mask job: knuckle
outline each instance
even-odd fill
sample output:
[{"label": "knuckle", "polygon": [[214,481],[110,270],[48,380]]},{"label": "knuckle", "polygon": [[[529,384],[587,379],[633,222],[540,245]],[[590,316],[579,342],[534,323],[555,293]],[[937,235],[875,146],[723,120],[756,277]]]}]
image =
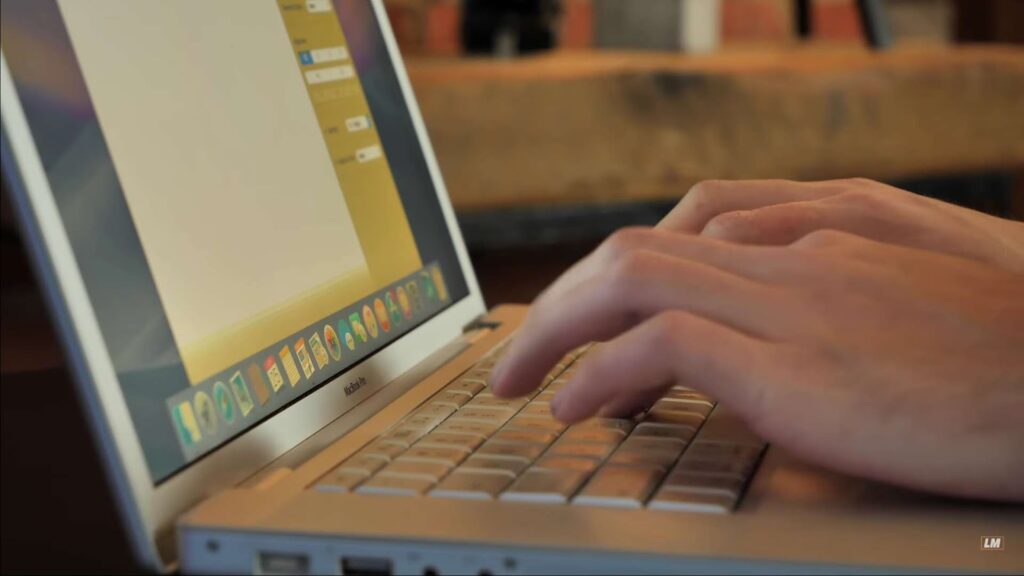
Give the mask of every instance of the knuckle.
[{"label": "knuckle", "polygon": [[704,229],[703,234],[711,237],[720,238],[731,238],[737,236],[745,230],[749,230],[753,224],[753,220],[749,211],[733,211],[720,214],[712,218],[707,224]]},{"label": "knuckle", "polygon": [[854,177],[842,180],[841,182],[850,188],[863,189],[875,189],[879,188],[883,185],[877,181],[863,177]]},{"label": "knuckle", "polygon": [[653,318],[649,335],[651,339],[650,345],[651,349],[662,351],[667,354],[671,354],[673,350],[677,349],[688,327],[690,318],[687,313],[677,310],[671,310],[660,313]]},{"label": "knuckle", "polygon": [[641,244],[646,235],[647,230],[637,227],[621,228],[613,233],[602,243],[602,249],[606,257],[613,259],[618,259],[636,250]]},{"label": "knuckle", "polygon": [[608,267],[608,278],[611,284],[624,284],[627,286],[632,285],[638,277],[643,276],[650,265],[650,254],[644,251],[631,251],[624,254],[620,257]]},{"label": "knuckle", "polygon": [[605,268],[597,285],[597,299],[606,305],[613,306],[621,306],[631,301],[629,294],[636,289],[637,278],[643,275],[648,265],[648,258],[642,252],[632,251],[624,254],[616,259]]},{"label": "knuckle", "polygon": [[814,250],[819,250],[832,248],[844,245],[848,243],[851,235],[832,229],[817,229],[805,235],[793,243],[793,247]]},{"label": "knuckle", "polygon": [[839,195],[840,199],[845,203],[859,207],[873,210],[882,209],[886,206],[889,196],[883,193],[876,187],[878,184],[867,180],[872,185],[857,185],[852,187]]},{"label": "knuckle", "polygon": [[684,199],[689,205],[698,210],[704,210],[712,207],[716,199],[724,184],[723,180],[704,180],[691,187]]}]

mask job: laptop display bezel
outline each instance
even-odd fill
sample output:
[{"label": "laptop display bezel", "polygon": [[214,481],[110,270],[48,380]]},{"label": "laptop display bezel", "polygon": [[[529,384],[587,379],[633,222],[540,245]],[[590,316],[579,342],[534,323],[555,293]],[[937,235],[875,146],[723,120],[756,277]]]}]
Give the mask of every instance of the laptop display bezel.
[{"label": "laptop display bezel", "polygon": [[345,400],[344,384],[355,378],[366,377],[370,392],[383,388],[389,382],[462,333],[465,324],[487,311],[391,27],[381,0],[372,0],[372,7],[414,128],[470,294],[368,359],[338,375],[293,404],[157,486],[153,482],[97,320],[12,79],[4,55],[0,51],[0,84],[5,168],[27,246],[51,306],[79,392],[138,559],[150,568],[165,570],[174,567],[174,519],[211,492],[237,484],[340,416],[337,406]]}]

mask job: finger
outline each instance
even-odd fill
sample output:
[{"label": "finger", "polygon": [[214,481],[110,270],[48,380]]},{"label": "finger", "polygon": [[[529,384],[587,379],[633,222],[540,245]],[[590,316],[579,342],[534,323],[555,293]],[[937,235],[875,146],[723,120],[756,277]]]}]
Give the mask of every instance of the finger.
[{"label": "finger", "polygon": [[556,418],[568,422],[576,422],[596,414],[603,406],[627,403],[629,398],[645,397],[654,390],[662,391],[666,383],[682,382],[736,408],[740,413],[749,412],[763,393],[759,386],[769,375],[771,358],[769,344],[716,322],[687,312],[671,311],[657,315],[587,355],[569,383],[554,396],[551,409]]},{"label": "finger", "polygon": [[657,226],[663,229],[696,234],[701,232],[710,220],[720,214],[741,210],[748,210],[778,204],[819,199],[837,195],[845,189],[840,181],[833,181],[805,183],[782,180],[767,180],[733,181],[713,180],[699,183],[692,188],[679,203]]},{"label": "finger", "polygon": [[592,253],[570,268],[559,280],[545,291],[545,296],[556,297],[583,289],[591,282],[591,278],[601,270],[615,265],[617,261],[636,251],[643,250],[701,262],[743,277],[754,280],[772,281],[788,275],[785,264],[785,254],[775,249],[766,249],[736,246],[735,243],[653,228],[629,227],[616,231]]},{"label": "finger", "polygon": [[613,400],[608,404],[602,407],[598,414],[603,417],[618,418],[628,418],[647,410],[666,393],[673,383],[666,383],[664,385],[642,390],[633,395],[622,395]]},{"label": "finger", "polygon": [[855,210],[849,210],[841,205],[813,201],[781,204],[754,209],[723,213],[713,218],[701,232],[702,236],[736,243],[770,245],[788,245],[815,231],[822,230],[839,230],[871,235],[874,221]]},{"label": "finger", "polygon": [[510,396],[523,394],[536,387],[551,366],[570,350],[588,342],[606,340],[659,312],[671,309],[686,310],[752,333],[764,333],[781,321],[782,307],[775,304],[775,291],[763,285],[701,263],[646,251],[636,251],[596,274],[576,292],[547,295],[536,302],[505,356],[492,372],[492,388],[497,395]]}]

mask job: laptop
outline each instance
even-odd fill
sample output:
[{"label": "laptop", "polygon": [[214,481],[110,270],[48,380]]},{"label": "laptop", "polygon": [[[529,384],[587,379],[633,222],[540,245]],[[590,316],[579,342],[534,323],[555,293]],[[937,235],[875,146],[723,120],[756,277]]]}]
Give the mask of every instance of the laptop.
[{"label": "laptop", "polygon": [[1010,572],[1024,568],[1024,515],[1019,508],[921,495],[824,471],[766,444],[712,398],[679,385],[634,419],[602,418],[567,427],[550,416],[547,401],[587,356],[588,346],[569,353],[530,397],[503,400],[487,391],[488,373],[525,316],[525,305],[486,309],[381,2],[355,0],[81,1],[5,0],[2,5],[2,160],[29,251],[42,281],[138,562],[151,570],[208,573],[442,574],[760,572]]}]

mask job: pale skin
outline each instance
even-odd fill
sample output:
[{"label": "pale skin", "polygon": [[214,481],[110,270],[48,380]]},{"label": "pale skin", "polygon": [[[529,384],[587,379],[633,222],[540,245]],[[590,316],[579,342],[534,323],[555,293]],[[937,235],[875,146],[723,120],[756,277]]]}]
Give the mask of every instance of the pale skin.
[{"label": "pale skin", "polygon": [[705,183],[697,186],[657,227],[620,230],[540,295],[504,359],[494,370],[491,383],[496,395],[517,396],[532,390],[565,353],[587,342],[600,341],[552,403],[554,416],[570,423],[595,415],[629,415],[649,405],[674,383],[704,391],[738,414],[766,440],[812,462],[845,473],[940,494],[1024,502],[1024,224],[983,215],[866,180],[813,183],[774,181]]}]

